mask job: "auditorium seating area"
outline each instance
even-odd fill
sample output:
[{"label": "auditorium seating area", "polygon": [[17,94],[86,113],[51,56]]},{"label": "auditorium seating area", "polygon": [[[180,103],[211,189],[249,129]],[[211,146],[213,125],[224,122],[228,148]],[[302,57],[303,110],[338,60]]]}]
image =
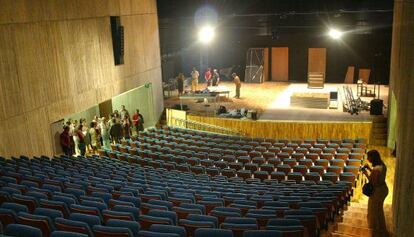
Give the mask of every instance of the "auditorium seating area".
[{"label": "auditorium seating area", "polygon": [[138,138],[115,145],[112,150],[100,150],[100,156],[82,157],[25,157],[7,159],[1,158],[0,183],[0,220],[3,234],[11,236],[56,237],[68,236],[123,237],[187,237],[221,236],[225,237],[286,236],[319,236],[324,233],[346,206],[352,195],[352,189],[365,153],[365,143],[361,140],[328,140],[324,139],[297,141],[262,139],[249,139],[175,128],[149,129],[140,134]]}]

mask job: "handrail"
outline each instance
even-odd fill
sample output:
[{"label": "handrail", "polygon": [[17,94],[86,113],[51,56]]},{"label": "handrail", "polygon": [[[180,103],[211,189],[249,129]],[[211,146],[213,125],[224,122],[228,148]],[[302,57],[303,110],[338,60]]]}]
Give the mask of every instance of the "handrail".
[{"label": "handrail", "polygon": [[173,116],[173,117],[170,118],[180,123],[181,126],[189,129],[193,129],[211,132],[214,132],[224,134],[237,136],[241,136],[243,135],[241,131],[235,131],[231,129],[205,123],[188,120],[187,119],[177,118]]}]

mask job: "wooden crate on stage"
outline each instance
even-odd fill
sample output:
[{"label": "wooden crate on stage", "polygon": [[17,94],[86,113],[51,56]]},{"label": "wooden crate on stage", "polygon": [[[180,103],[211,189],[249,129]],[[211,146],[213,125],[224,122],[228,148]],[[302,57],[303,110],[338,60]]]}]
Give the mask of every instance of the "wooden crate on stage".
[{"label": "wooden crate on stage", "polygon": [[314,108],[321,109],[326,109],[329,107],[330,97],[329,93],[312,93],[300,92],[296,92],[291,95],[290,100],[290,105],[293,107]]},{"label": "wooden crate on stage", "polygon": [[324,82],[325,76],[324,78],[324,73],[318,72],[309,72],[308,75],[308,88],[324,88]]}]

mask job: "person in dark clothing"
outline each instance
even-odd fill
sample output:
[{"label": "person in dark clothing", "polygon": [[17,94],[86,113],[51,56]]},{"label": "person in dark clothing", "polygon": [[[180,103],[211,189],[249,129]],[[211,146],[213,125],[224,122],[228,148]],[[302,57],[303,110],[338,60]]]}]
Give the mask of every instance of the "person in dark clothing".
[{"label": "person in dark clothing", "polygon": [[181,96],[183,94],[184,88],[184,83],[185,77],[183,73],[180,73],[177,78],[177,87],[179,96]]},{"label": "person in dark clothing", "polygon": [[78,143],[78,147],[80,151],[81,156],[84,156],[86,152],[85,137],[85,135],[83,133],[83,126],[84,125],[80,124],[75,132],[79,140]]},{"label": "person in dark clothing", "polygon": [[63,151],[65,155],[69,156],[70,158],[72,155],[72,149],[71,144],[70,137],[69,133],[70,127],[65,125],[63,128],[64,129],[62,133],[60,135],[60,143]]},{"label": "person in dark clothing", "polygon": [[112,139],[112,142],[119,143],[121,138],[122,138],[123,129],[121,124],[114,118],[112,121],[112,125],[110,129],[110,135]]}]

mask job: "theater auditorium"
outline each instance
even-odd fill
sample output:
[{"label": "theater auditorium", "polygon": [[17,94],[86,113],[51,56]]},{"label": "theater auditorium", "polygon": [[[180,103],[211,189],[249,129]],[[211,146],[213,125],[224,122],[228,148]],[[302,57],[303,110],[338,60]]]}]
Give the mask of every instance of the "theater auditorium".
[{"label": "theater auditorium", "polygon": [[413,142],[414,102],[411,91],[414,87],[414,2],[410,0],[260,0],[0,0],[0,236],[25,237],[341,237],[414,236]]}]

